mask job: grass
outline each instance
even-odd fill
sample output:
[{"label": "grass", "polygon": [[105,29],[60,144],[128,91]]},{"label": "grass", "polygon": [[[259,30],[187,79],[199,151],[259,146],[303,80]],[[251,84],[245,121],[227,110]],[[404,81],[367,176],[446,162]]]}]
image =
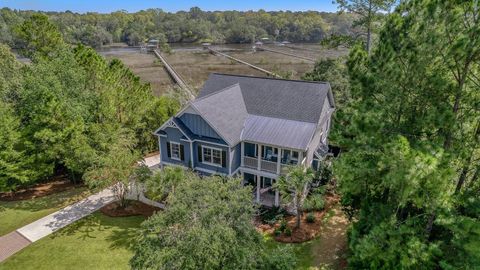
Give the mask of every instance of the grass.
[{"label": "grass", "polygon": [[288,244],[282,243],[275,241],[270,235],[264,235],[264,239],[266,243],[266,245],[269,250],[273,250],[279,246],[288,245],[292,245],[295,255],[297,259],[297,270],[311,269],[313,265],[314,260],[314,256],[312,253],[312,246],[320,240],[316,239],[304,243]]},{"label": "grass", "polygon": [[34,243],[8,259],[2,264],[0,264],[0,270],[9,269],[13,270],[18,269],[26,270],[31,269],[39,270],[70,269],[129,269],[128,261],[133,255],[131,248],[132,243],[140,224],[145,219],[141,216],[127,217],[108,217],[99,212],[93,214],[70,225],[49,236]]},{"label": "grass", "polygon": [[346,231],[348,224],[348,222],[338,206],[335,206],[329,210],[322,220],[321,233],[317,238],[303,243],[295,244],[288,244],[276,242],[270,235],[264,235],[264,239],[269,250],[274,250],[277,246],[286,245],[290,245],[292,246],[297,259],[297,270],[309,270],[340,269],[344,269],[346,266],[345,258],[347,250],[347,244]]},{"label": "grass", "polygon": [[81,187],[38,198],[28,200],[5,202],[7,201],[0,201],[0,236],[4,235],[19,228],[56,211],[66,206],[87,196],[89,193],[87,187]]}]

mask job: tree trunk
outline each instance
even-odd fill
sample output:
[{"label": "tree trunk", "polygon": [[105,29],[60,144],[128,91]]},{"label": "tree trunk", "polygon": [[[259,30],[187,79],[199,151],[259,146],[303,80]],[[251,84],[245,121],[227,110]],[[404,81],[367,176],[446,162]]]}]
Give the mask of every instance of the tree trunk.
[{"label": "tree trunk", "polygon": [[[456,186],[455,193],[456,194],[460,191],[465,182],[470,166],[473,156],[475,148],[472,147],[472,149],[470,155],[466,161],[466,162],[463,168]],[[480,140],[480,122],[479,122],[475,131],[473,138],[475,143],[478,143]]]},{"label": "tree trunk", "polygon": [[472,156],[470,156],[470,157],[464,166],[461,173],[459,178],[457,182],[456,188],[454,194],[455,194],[459,193],[466,179],[467,174],[469,169]]},{"label": "tree trunk", "polygon": [[372,18],[373,14],[372,13],[372,1],[369,1],[369,6],[367,22],[367,37],[366,48],[368,55],[370,55],[371,45],[371,31],[372,23],[371,23],[373,19]]},{"label": "tree trunk", "polygon": [[473,186],[475,182],[480,176],[480,166],[478,166],[476,170],[469,183],[468,187],[473,187]]},{"label": "tree trunk", "polygon": [[370,24],[367,29],[367,39],[366,48],[368,55],[370,55],[371,41],[371,29]]},{"label": "tree trunk", "polygon": [[429,239],[431,234],[431,229],[432,231],[434,220],[435,222],[436,215],[434,211],[432,214],[430,214],[425,231],[426,233],[427,239]]},{"label": "tree trunk", "polygon": [[302,212],[299,207],[297,207],[296,222],[296,228],[300,228],[301,222],[301,218]]}]

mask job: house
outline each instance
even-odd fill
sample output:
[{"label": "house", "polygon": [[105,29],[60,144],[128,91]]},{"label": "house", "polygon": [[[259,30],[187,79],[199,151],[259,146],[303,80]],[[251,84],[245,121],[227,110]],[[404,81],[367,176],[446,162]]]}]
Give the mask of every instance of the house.
[{"label": "house", "polygon": [[173,165],[184,166],[203,174],[217,174],[229,176],[242,175],[245,184],[254,186],[256,201],[266,205],[279,205],[279,194],[271,188],[276,179],[291,165],[300,165],[317,169],[320,161],[328,154],[328,137],[332,114],[335,109],[334,100],[329,83],[278,79],[213,73],[209,76],[197,98],[184,107],[180,112],[166,122],[155,132],[159,140],[160,166]]}]

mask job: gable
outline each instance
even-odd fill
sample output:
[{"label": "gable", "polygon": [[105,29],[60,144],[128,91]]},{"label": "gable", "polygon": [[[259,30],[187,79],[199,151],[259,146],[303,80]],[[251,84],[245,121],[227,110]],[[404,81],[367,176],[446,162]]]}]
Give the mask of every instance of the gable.
[{"label": "gable", "polygon": [[207,137],[218,139],[222,139],[214,129],[199,115],[185,112],[179,118],[186,127],[194,134],[198,136]]}]

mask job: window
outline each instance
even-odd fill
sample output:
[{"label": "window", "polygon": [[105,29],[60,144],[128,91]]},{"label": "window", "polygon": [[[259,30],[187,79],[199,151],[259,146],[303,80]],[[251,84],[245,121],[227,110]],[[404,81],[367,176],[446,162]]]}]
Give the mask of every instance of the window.
[{"label": "window", "polygon": [[181,160],[180,148],[180,144],[179,143],[171,142],[170,145],[171,155],[170,153],[171,158],[177,160]]},{"label": "window", "polygon": [[202,158],[202,163],[204,163],[216,166],[222,166],[222,150],[220,149],[203,146],[202,147],[202,154],[203,160]]},{"label": "window", "polygon": [[263,147],[262,148],[262,156],[264,160],[272,161],[273,162],[277,162],[278,150],[278,148],[274,148],[269,146],[265,146]]},{"label": "window", "polygon": [[246,142],[244,144],[244,156],[251,157],[255,157],[256,159],[258,150],[258,145],[256,144],[254,144]]},{"label": "window", "polygon": [[282,152],[282,156],[281,163],[283,164],[287,164],[296,165],[298,162],[299,153],[296,151],[285,149],[283,149]]}]

